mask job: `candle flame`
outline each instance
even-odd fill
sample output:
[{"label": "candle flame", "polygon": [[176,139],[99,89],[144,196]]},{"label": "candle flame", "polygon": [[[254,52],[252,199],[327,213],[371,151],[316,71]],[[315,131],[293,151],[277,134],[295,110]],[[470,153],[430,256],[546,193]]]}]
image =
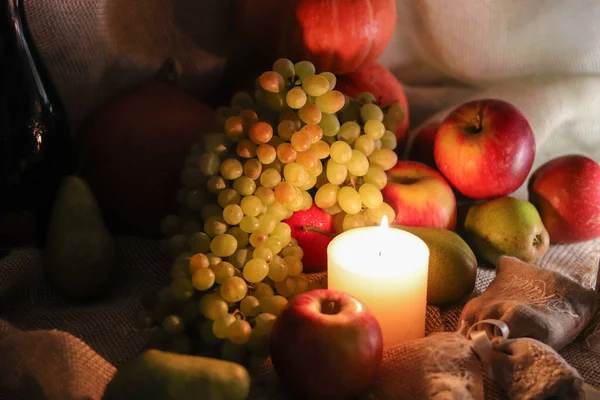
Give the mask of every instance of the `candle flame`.
[{"label": "candle flame", "polygon": [[384,215],[381,221],[380,227],[381,226],[383,228],[387,228],[389,227],[388,220],[387,216],[385,215]]}]

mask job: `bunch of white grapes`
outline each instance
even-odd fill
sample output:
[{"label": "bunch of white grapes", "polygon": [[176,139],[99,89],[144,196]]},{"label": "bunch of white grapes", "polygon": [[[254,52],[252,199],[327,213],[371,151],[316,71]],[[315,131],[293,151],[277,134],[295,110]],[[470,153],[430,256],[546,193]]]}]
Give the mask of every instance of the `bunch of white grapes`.
[{"label": "bunch of white grapes", "polygon": [[186,160],[181,176],[182,188],[178,191],[179,214],[166,216],[160,225],[165,236],[163,244],[173,257],[171,284],[143,301],[144,307],[136,317],[139,327],[159,325],[163,328],[153,334],[150,345],[177,352],[210,355],[238,362],[262,363],[268,355],[268,338],[277,316],[294,296],[310,290],[312,286],[303,271],[303,250],[292,236],[290,226],[284,222],[296,211],[309,209],[314,204],[334,216],[344,230],[380,223],[384,215],[392,222],[395,216],[392,208],[383,201],[381,190],[387,183],[386,171],[396,164],[396,138],[391,129],[404,118],[403,109],[393,104],[382,109],[372,94],[363,92],[354,100],[335,90],[336,77],[328,72],[316,73],[314,65],[306,60],[295,64],[283,57],[275,62],[271,71],[264,72],[257,80],[254,97],[242,91],[234,95],[229,106],[217,110],[221,132],[206,135],[203,142],[194,146]]}]

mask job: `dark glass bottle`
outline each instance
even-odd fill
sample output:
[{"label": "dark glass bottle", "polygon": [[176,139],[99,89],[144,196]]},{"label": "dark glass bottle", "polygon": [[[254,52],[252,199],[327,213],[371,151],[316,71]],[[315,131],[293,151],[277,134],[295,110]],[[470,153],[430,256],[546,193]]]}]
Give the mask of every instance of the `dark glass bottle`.
[{"label": "dark glass bottle", "polygon": [[74,146],[68,127],[64,109],[38,54],[28,27],[24,7],[24,0],[0,0],[0,212],[5,213],[32,210],[35,222],[35,241],[38,246],[43,246],[47,224],[58,185],[64,176],[73,172],[74,166]]}]

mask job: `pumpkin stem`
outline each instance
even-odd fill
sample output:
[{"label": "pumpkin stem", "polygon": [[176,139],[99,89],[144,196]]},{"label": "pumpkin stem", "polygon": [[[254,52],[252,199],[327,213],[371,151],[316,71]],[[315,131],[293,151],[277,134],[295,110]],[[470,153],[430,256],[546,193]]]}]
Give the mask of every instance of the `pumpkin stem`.
[{"label": "pumpkin stem", "polygon": [[155,79],[176,85],[177,85],[182,72],[182,68],[179,62],[173,58],[167,58],[163,63],[161,67],[155,75]]}]

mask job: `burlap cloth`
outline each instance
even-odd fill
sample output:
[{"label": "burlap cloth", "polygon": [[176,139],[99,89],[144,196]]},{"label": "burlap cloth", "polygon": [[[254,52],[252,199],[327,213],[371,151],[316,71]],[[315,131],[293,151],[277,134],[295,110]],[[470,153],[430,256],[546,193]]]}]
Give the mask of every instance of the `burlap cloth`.
[{"label": "burlap cloth", "polygon": [[[155,241],[127,237],[119,239],[122,261],[117,284],[109,296],[91,303],[69,303],[58,296],[45,280],[39,251],[32,249],[16,250],[0,261],[0,399],[24,398],[29,399],[44,398],[66,400],[70,398],[100,399],[104,389],[118,366],[135,356],[142,350],[149,331],[139,331],[133,325],[134,315],[139,308],[142,295],[169,282],[168,271],[170,264]],[[553,246],[537,264],[559,272],[589,287],[595,286],[596,274],[600,261],[600,238],[582,244]],[[583,334],[573,343],[561,351],[561,355],[578,370],[588,384],[600,388],[600,314]],[[427,333],[456,330],[462,304],[446,309],[427,307]],[[268,399],[281,398],[274,374],[268,370],[254,380],[252,399]],[[482,293],[494,277],[494,270],[479,268],[474,296]],[[388,351],[383,358],[386,366],[404,362],[401,352]],[[486,398],[497,399],[505,397],[491,381],[485,381]],[[27,380],[31,381],[31,391],[19,398],[8,394]],[[389,379],[408,379],[404,375]]]}]

